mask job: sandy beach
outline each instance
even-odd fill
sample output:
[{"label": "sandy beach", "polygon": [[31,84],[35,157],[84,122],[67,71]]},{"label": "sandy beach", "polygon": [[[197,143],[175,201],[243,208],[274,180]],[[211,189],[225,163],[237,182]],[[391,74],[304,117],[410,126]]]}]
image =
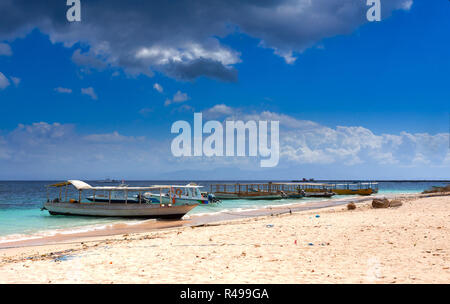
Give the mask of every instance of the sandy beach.
[{"label": "sandy beach", "polygon": [[196,226],[175,227],[145,232],[74,239],[65,242],[47,245],[0,249],[0,283],[450,283],[450,230],[450,196],[430,196],[417,195],[402,199],[403,206],[384,209],[373,209],[369,201],[358,202],[356,210],[349,210],[343,205],[321,209],[225,221]]}]

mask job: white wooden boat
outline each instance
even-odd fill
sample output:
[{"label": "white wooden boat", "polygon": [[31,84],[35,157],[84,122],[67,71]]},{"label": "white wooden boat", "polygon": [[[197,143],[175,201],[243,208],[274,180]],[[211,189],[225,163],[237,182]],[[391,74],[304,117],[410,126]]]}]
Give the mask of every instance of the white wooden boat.
[{"label": "white wooden boat", "polygon": [[286,198],[283,192],[276,189],[271,188],[271,183],[251,184],[241,184],[238,183],[234,184],[210,184],[210,193],[214,193],[216,198],[225,200],[232,199],[259,200],[272,200]]},{"label": "white wooden boat", "polygon": [[161,186],[167,189],[164,193],[154,193],[150,192],[144,193],[144,198],[154,200],[161,201],[166,204],[172,203],[173,204],[196,204],[205,205],[218,202],[219,200],[212,194],[203,195],[199,189],[203,187],[191,183],[186,185],[173,185]]},{"label": "white wooden boat", "polygon": [[[170,200],[167,203],[162,200],[162,193],[163,189],[168,189],[170,198],[172,194],[170,186],[129,187],[127,186],[103,187],[94,187],[84,182],[77,180],[71,180],[64,182],[55,184],[48,186],[47,197],[47,202],[43,205],[43,210],[48,210],[50,214],[55,215],[97,216],[100,217],[131,217],[135,218],[139,217],[152,218],[181,218],[188,212],[197,206],[198,202],[174,202]],[[142,194],[143,191],[154,191],[159,190],[161,195],[159,201],[155,199],[146,199]],[[78,199],[69,198],[68,191],[70,186],[74,187],[77,193]],[[91,201],[83,202],[83,191],[89,191],[93,193]],[[123,202],[111,197],[112,192],[120,192],[124,193]],[[50,199],[49,195],[50,189],[59,189],[59,194],[57,198]],[[105,195],[102,195],[100,202],[95,200],[97,192],[108,193],[108,201],[106,201]],[[128,202],[129,192],[138,192],[137,201],[135,196]]]}]

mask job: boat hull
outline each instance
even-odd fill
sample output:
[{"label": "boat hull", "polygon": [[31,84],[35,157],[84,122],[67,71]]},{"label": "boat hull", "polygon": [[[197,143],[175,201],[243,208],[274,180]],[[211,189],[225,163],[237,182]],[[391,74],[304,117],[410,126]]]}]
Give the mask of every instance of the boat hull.
[{"label": "boat hull", "polygon": [[365,189],[302,189],[307,193],[318,193],[318,192],[322,193],[331,191],[336,194],[339,195],[370,195],[374,193],[376,193],[379,191],[369,188]]},{"label": "boat hull", "polygon": [[339,195],[370,195],[377,192],[372,189],[332,189],[333,192]]},{"label": "boat hull", "polygon": [[291,199],[299,199],[304,197],[305,196],[304,194],[292,193],[287,193],[286,196],[286,198]]},{"label": "boat hull", "polygon": [[55,215],[91,216],[98,217],[118,217],[141,218],[182,218],[184,215],[197,206],[197,205],[160,206],[159,204],[118,204],[96,203],[53,203],[49,202],[44,204],[44,208],[48,210],[50,214]]},{"label": "boat hull", "polygon": [[283,198],[281,194],[258,193],[240,193],[242,194],[236,193],[227,193],[215,192],[214,194],[217,199],[225,200],[228,199],[235,199],[256,200],[266,200],[279,199]]},{"label": "boat hull", "polygon": [[327,197],[325,198],[331,197],[335,195],[335,193],[331,192],[309,192],[305,191],[305,197]]},{"label": "boat hull", "polygon": [[153,202],[159,202],[160,199],[162,199],[162,203],[165,204],[196,204],[205,205],[209,203],[208,199],[203,199],[185,198],[181,197],[173,196],[171,201],[170,197],[165,196],[161,196],[157,194],[149,194],[143,195],[147,198],[151,198]]}]

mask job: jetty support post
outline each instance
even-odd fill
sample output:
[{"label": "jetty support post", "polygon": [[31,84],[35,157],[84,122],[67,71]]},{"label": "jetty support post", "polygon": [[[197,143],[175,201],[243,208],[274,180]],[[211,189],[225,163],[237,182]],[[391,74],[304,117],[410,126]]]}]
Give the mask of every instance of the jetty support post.
[{"label": "jetty support post", "polygon": [[128,190],[125,190],[125,204],[127,204],[128,194]]},{"label": "jetty support post", "polygon": [[111,204],[111,190],[109,190],[109,204]]},{"label": "jetty support post", "polygon": [[65,200],[63,201],[67,202],[68,188],[67,184],[65,187]]},{"label": "jetty support post", "polygon": [[139,191],[139,204],[141,204],[141,198],[142,194],[141,196],[141,191]]}]

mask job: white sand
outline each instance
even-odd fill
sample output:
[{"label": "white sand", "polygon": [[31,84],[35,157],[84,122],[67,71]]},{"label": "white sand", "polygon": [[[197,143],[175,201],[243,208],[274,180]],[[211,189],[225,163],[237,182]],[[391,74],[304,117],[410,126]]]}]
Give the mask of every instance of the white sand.
[{"label": "white sand", "polygon": [[[0,283],[321,283],[450,283],[450,261],[449,257],[450,241],[450,196],[409,199],[400,208],[372,209],[368,203],[357,204],[357,210],[349,211],[343,206],[270,217],[246,219],[202,227],[183,227],[169,230],[85,240],[66,244],[0,250]],[[68,255],[66,259],[59,260],[64,254]]]}]

